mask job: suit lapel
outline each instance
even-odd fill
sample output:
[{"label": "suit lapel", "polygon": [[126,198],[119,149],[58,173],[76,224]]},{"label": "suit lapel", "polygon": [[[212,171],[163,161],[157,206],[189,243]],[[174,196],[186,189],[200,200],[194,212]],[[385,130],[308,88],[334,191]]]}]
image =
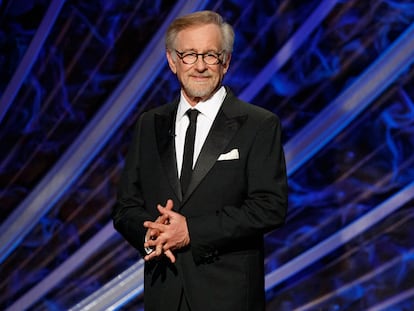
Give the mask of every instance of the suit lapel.
[{"label": "suit lapel", "polygon": [[194,168],[190,183],[183,199],[184,203],[196,188],[216,162],[220,154],[224,152],[226,147],[246,119],[246,116],[233,116],[231,112],[233,103],[232,100],[226,100],[218,113],[210,131],[202,148]]},{"label": "suit lapel", "polygon": [[177,101],[176,103],[171,105],[169,110],[165,113],[155,114],[154,121],[156,137],[158,149],[162,164],[166,173],[168,179],[175,193],[180,201],[182,200],[181,188],[179,183],[176,160],[175,145],[174,133],[175,129],[175,118],[177,105]]}]

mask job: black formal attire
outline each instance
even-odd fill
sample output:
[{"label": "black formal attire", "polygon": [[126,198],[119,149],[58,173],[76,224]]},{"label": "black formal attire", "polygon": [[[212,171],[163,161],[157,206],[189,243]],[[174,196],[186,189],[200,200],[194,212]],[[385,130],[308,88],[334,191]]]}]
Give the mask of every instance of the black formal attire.
[{"label": "black formal attire", "polygon": [[167,311],[176,310],[183,292],[192,311],[256,311],[265,309],[263,235],[283,224],[287,210],[287,182],[284,155],[281,143],[281,126],[278,117],[265,109],[240,101],[227,89],[227,94],[210,130],[199,155],[187,190],[183,197],[177,170],[174,136],[175,117],[179,100],[142,114],[138,120],[120,183],[117,203],[113,213],[114,226],[132,246],[145,255],[143,244],[147,229],[143,227],[143,221],[154,220],[159,216],[156,206],[172,198],[175,210],[186,217],[190,238],[190,246],[175,252],[177,261],[174,265],[165,257],[145,263],[145,310]]}]

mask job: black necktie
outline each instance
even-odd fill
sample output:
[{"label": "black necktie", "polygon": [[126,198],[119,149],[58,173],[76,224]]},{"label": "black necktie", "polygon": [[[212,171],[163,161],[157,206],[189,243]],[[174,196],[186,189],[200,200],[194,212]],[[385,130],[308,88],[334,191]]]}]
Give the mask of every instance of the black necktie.
[{"label": "black necktie", "polygon": [[189,184],[192,172],[193,163],[194,147],[196,128],[196,124],[197,118],[199,111],[195,109],[190,109],[185,113],[189,116],[190,122],[186,132],[184,147],[183,160],[181,174],[180,178],[182,193],[184,194]]}]

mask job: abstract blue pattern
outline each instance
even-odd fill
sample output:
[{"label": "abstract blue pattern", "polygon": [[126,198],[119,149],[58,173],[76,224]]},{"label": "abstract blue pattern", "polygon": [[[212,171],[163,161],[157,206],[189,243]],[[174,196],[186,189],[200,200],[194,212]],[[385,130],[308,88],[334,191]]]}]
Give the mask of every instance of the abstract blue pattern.
[{"label": "abstract blue pattern", "polygon": [[[33,66],[0,124],[0,218],[5,221],[45,177],[97,114],[147,46],[178,1],[81,1],[71,0],[65,2]],[[286,226],[265,236],[266,272],[271,273],[313,248],[363,217],[412,183],[414,175],[414,115],[413,66],[409,67],[339,134],[289,177],[290,209]],[[66,310],[93,293],[139,260],[138,254],[117,235],[112,236],[88,258],[78,255],[83,246],[107,225],[115,198],[117,184],[134,122],[143,111],[171,101],[177,95],[178,85],[165,63],[140,101],[135,102],[128,116],[73,183],[68,181],[68,189],[0,265],[0,309],[7,309],[32,289],[75,255],[80,265],[45,293],[34,299],[31,310]],[[299,132],[326,108],[393,44],[414,21],[414,4],[407,0],[355,1],[337,0],[331,11],[257,94],[250,103],[275,111],[283,121],[285,145],[297,136]],[[391,310],[409,310],[414,308],[413,253],[413,193],[411,198],[394,212],[375,225],[366,227],[363,232],[271,288],[267,292],[267,310],[365,310],[371,308]],[[322,1],[210,1],[202,3],[205,8],[217,10],[236,27],[235,53],[225,83],[240,95],[316,9]],[[0,100],[28,49],[47,10],[53,1],[36,0],[26,1],[11,0],[0,3]],[[142,294],[124,304],[123,310],[142,310]]]}]

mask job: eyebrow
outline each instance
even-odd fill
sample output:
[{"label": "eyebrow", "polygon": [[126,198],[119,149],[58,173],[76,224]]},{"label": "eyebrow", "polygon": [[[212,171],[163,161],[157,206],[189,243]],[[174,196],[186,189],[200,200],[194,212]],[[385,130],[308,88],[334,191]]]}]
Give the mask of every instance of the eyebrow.
[{"label": "eyebrow", "polygon": [[184,50],[179,52],[182,53],[192,53],[201,54],[212,53],[219,54],[223,52],[221,51],[209,50],[205,52],[199,52],[193,49],[188,49],[190,50]]}]

